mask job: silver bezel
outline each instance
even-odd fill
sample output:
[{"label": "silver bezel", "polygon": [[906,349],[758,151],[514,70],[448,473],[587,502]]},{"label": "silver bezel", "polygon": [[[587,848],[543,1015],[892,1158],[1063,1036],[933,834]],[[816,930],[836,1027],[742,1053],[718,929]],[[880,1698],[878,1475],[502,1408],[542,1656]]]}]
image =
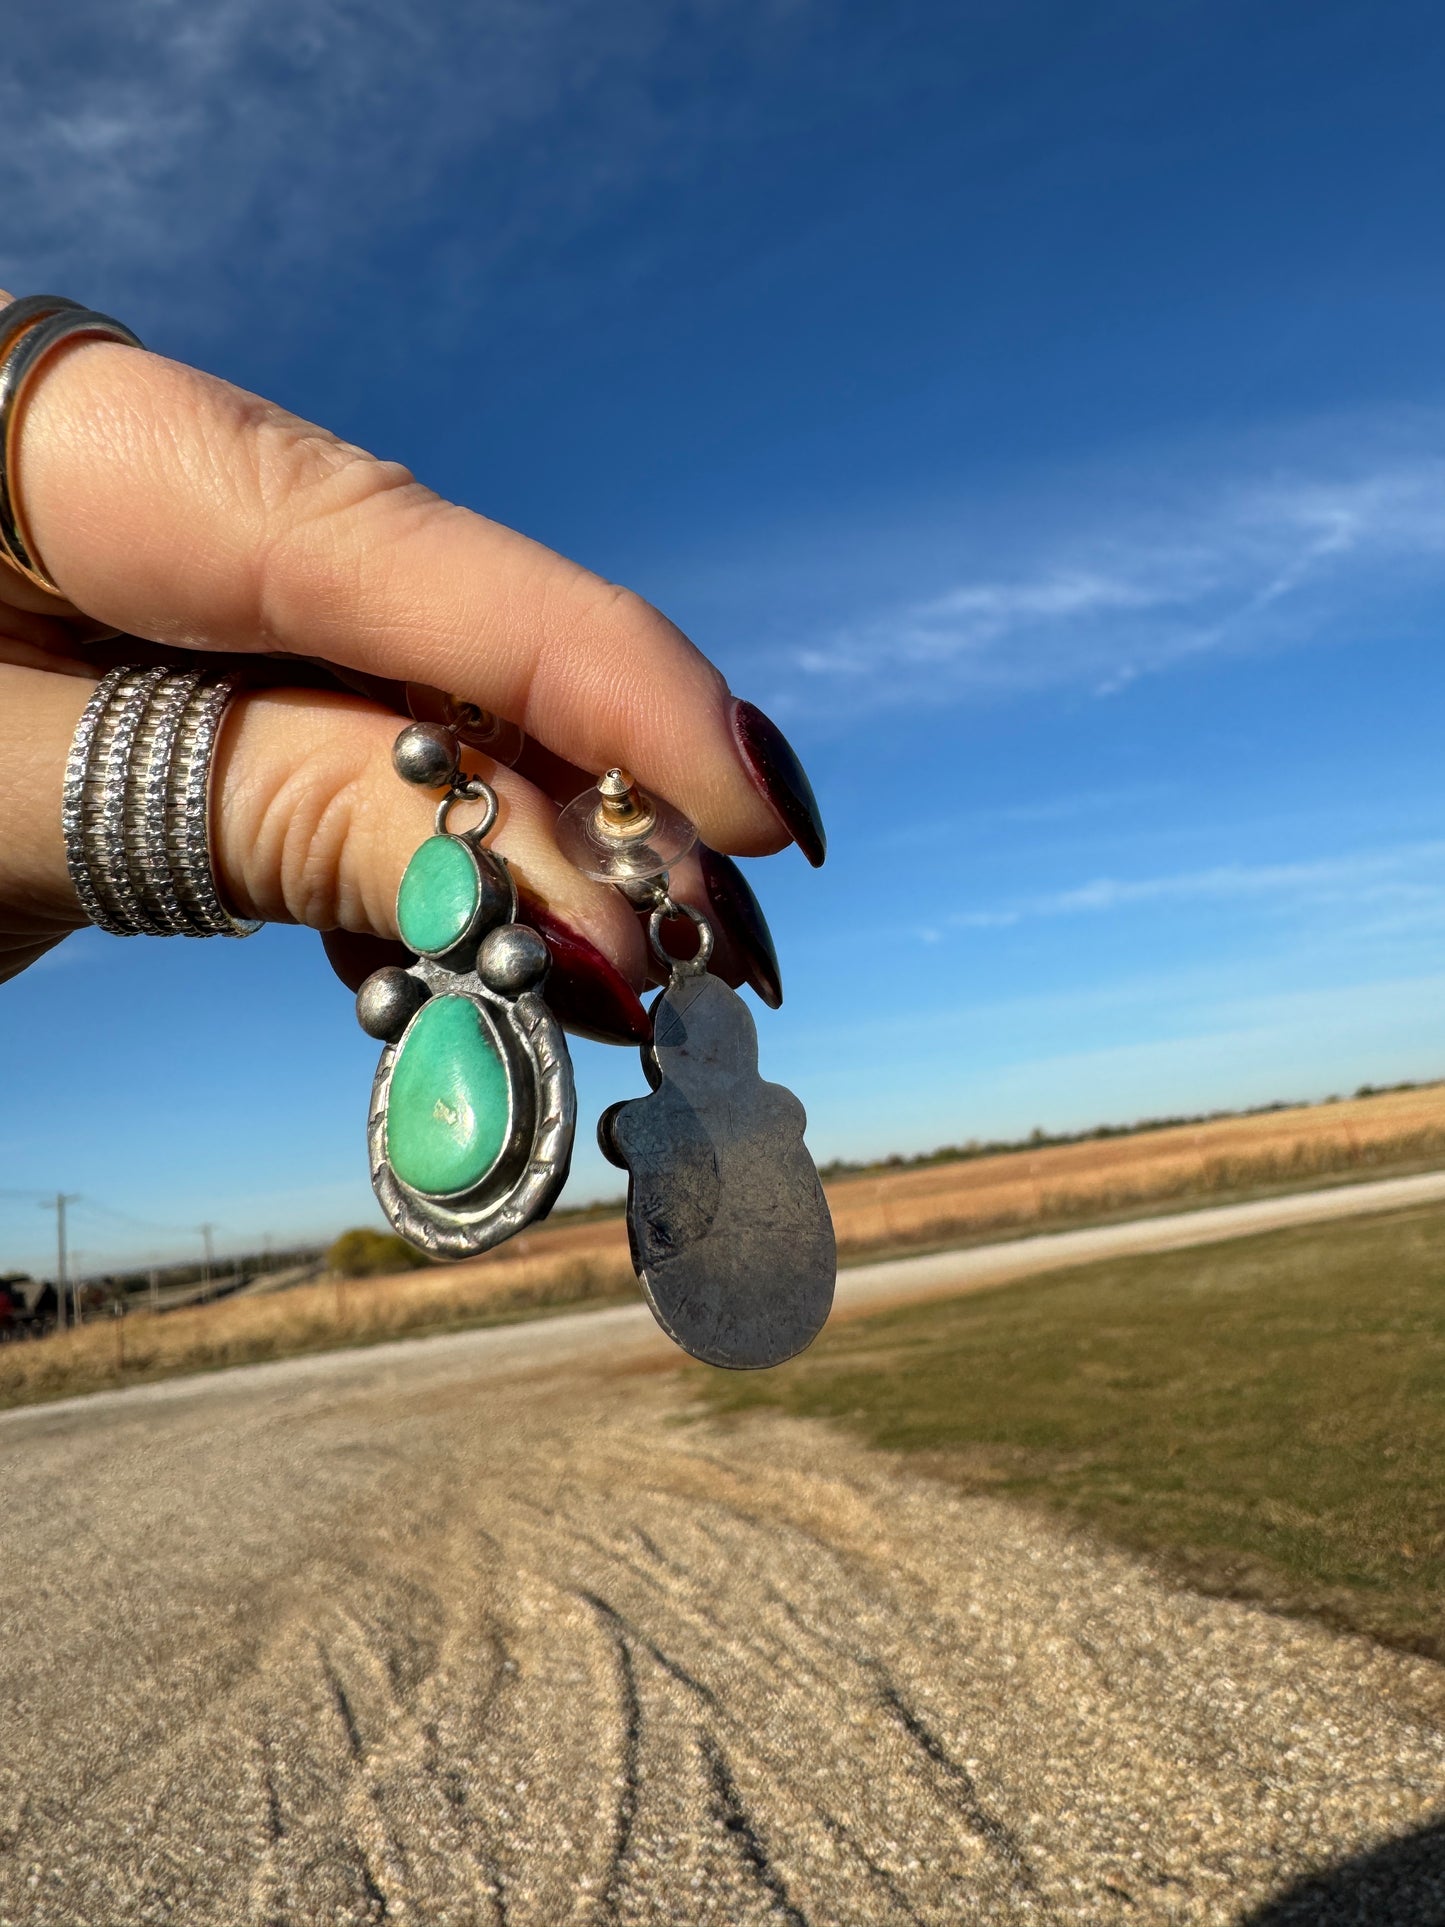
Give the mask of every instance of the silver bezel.
[{"label": "silver bezel", "polygon": [[[458,832],[438,828],[433,835],[461,845],[471,860],[477,884],[477,904],[462,934],[440,949],[415,949],[419,960],[437,964],[455,976],[474,964],[480,941],[492,929],[516,920],[518,904],[515,882],[505,861],[480,843],[475,830]],[[499,917],[494,908],[489,915],[486,898],[489,877],[505,891],[506,906]],[[396,911],[398,927],[401,923],[401,888],[405,881],[405,871],[397,892]],[[451,807],[449,797],[442,808]]]},{"label": "silver bezel", "polygon": [[509,1130],[503,1150],[484,1179],[466,1191],[445,1197],[426,1196],[405,1184],[392,1169],[386,1150],[386,1118],[392,1070],[421,1011],[414,1015],[397,1043],[384,1047],[373,1085],[368,1131],[373,1187],[388,1221],[402,1236],[434,1256],[457,1259],[480,1255],[546,1214],[555,1202],[569,1173],[577,1107],[570,1061],[561,1028],[537,989],[512,999],[491,990],[473,971],[458,974],[427,958],[420,958],[408,973],[423,982],[432,996],[462,995],[477,1003],[501,1047],[509,1086]]}]

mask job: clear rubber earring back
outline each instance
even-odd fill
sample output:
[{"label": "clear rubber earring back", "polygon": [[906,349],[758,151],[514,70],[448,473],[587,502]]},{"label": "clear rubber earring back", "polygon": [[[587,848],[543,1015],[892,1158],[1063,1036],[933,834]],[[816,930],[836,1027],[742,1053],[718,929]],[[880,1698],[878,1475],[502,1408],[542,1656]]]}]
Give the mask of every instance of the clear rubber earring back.
[{"label": "clear rubber earring back", "polygon": [[697,840],[697,829],[681,811],[640,789],[626,770],[614,768],[566,806],[558,818],[556,832],[559,850],[576,869],[593,880],[621,886],[642,883],[661,877],[692,849]]}]

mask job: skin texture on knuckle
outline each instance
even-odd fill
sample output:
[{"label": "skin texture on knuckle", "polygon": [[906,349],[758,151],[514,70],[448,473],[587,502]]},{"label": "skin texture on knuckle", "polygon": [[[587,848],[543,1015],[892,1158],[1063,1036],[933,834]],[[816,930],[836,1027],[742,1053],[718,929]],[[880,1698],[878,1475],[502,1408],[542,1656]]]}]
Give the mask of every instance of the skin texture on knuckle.
[{"label": "skin texture on knuckle", "polygon": [[247,493],[249,606],[243,623],[251,644],[284,652],[313,631],[365,622],[370,604],[380,616],[388,600],[389,554],[407,523],[432,516],[439,502],[401,463],[384,460],[295,418],[258,403],[241,433],[239,446]]},{"label": "skin texture on knuckle", "polygon": [[[402,790],[389,768],[390,719],[346,698],[298,698],[288,694],[253,698],[236,704],[218,752],[217,857],[224,885],[239,910],[274,921],[295,921],[319,928],[345,927],[393,937],[395,892],[405,854],[426,833],[425,805]],[[376,806],[387,782],[394,787],[389,810]]]},{"label": "skin texture on knuckle", "polygon": [[336,787],[331,767],[317,768],[315,759],[290,770],[269,772],[274,781],[263,788],[258,782],[236,799],[227,798],[226,811],[240,813],[246,826],[228,845],[244,851],[239,866],[228,869],[232,896],[243,900],[246,911],[270,921],[293,921],[325,929],[345,922],[342,881],[344,855],[352,833],[356,809],[355,784],[348,782]]},{"label": "skin texture on knuckle", "polygon": [[107,343],[84,343],[59,355],[28,404],[21,454],[27,508],[43,555],[82,608],[116,625],[184,646],[283,650],[304,639],[309,598],[301,591],[307,571],[330,572],[351,588],[367,548],[368,520],[380,500],[431,499],[402,465],[381,460],[271,403],[181,364]]}]

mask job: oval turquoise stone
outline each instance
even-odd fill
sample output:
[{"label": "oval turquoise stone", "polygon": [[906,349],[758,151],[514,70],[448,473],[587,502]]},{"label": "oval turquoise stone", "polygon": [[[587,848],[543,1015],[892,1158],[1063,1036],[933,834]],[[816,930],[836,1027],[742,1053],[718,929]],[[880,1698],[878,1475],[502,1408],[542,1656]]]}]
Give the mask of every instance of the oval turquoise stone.
[{"label": "oval turquoise stone", "polygon": [[477,863],[464,843],[450,835],[436,835],[422,842],[413,855],[401,880],[397,902],[398,924],[403,943],[418,954],[437,954],[453,947],[467,931],[481,898]]},{"label": "oval turquoise stone", "polygon": [[425,1195],[444,1196],[465,1190],[479,1182],[494,1165],[507,1139],[510,1109],[508,1077],[497,1045],[476,1003],[461,995],[440,995],[425,1003],[404,1035],[391,1076],[386,1115],[386,1151],[394,1173],[403,1182]]}]

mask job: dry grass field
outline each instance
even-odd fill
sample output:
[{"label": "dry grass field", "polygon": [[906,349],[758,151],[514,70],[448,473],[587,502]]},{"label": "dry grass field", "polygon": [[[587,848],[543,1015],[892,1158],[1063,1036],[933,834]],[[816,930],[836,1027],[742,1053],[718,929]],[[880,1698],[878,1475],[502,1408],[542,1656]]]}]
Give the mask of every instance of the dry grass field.
[{"label": "dry grass field", "polygon": [[324,1280],[279,1293],[232,1297],[156,1315],[105,1316],[81,1328],[35,1340],[0,1345],[0,1407],[48,1400],[175,1375],[500,1321],[582,1303],[597,1303],[636,1292],[624,1236],[611,1259],[548,1250],[374,1279]]},{"label": "dry grass field", "polygon": [[[1204,1204],[1445,1163],[1445,1084],[1311,1107],[838,1178],[828,1187],[843,1261],[960,1245],[971,1241],[1140,1213],[1196,1198]],[[624,1224],[615,1216],[538,1227],[481,1261],[383,1278],[319,1282],[276,1294],[239,1296],[164,1314],[106,1318],[74,1332],[0,1347],[0,1406],[34,1402],[148,1379],[530,1315],[549,1309],[634,1295]]]},{"label": "dry grass field", "polygon": [[946,1246],[983,1235],[1111,1216],[1192,1198],[1210,1202],[1359,1175],[1433,1166],[1445,1159],[1445,1083],[1371,1096],[1087,1141],[842,1178],[828,1188],[841,1251],[846,1257]]}]

